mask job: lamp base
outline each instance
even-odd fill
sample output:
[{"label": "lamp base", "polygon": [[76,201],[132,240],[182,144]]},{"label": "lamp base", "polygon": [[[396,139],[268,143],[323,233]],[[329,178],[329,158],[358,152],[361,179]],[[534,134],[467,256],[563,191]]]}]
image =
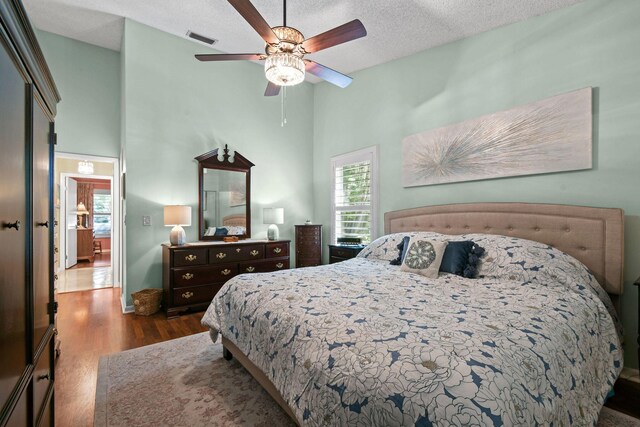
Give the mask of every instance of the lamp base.
[{"label": "lamp base", "polygon": [[268,240],[278,240],[279,238],[279,230],[277,226],[278,225],[272,224],[268,226],[267,235]]},{"label": "lamp base", "polygon": [[184,230],[181,226],[177,225],[172,228],[172,229],[170,233],[170,243],[173,245],[182,245],[186,244],[186,234]]}]

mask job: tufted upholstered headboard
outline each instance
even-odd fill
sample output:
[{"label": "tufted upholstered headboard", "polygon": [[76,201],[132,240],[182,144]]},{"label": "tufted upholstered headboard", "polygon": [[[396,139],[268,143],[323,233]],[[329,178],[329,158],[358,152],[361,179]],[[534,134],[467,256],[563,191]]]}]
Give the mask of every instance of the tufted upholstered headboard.
[{"label": "tufted upholstered headboard", "polygon": [[517,203],[473,203],[448,205],[431,206],[395,211],[385,213],[385,234],[412,231],[432,231],[444,234],[462,234],[479,233],[512,236],[540,242],[550,245],[576,258],[590,269],[598,281],[608,293],[621,296],[623,288],[624,211],[620,209],[587,207],[563,205]]},{"label": "tufted upholstered headboard", "polygon": [[244,214],[232,214],[234,215],[229,215],[224,217],[222,221],[223,222],[223,226],[237,226],[246,227],[246,215]]}]

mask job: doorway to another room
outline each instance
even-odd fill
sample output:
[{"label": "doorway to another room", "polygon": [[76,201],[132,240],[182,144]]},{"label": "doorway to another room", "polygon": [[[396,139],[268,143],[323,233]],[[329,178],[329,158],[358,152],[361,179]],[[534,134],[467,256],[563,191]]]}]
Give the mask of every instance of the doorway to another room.
[{"label": "doorway to another room", "polygon": [[61,293],[116,287],[120,287],[120,245],[119,208],[120,204],[118,159],[60,153],[56,153],[55,166],[55,218],[58,223],[54,237],[55,242],[54,261],[57,279],[56,284],[56,292]]}]

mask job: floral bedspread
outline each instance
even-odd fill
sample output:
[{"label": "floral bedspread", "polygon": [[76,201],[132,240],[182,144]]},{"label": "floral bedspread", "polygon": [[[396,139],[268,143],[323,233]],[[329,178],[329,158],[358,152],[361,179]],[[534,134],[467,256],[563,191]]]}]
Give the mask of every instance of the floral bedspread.
[{"label": "floral bedspread", "polygon": [[445,273],[435,280],[403,271],[387,262],[398,255],[395,246],[407,233],[385,236],[373,242],[358,258],[327,266],[239,276],[229,281],[216,296],[203,319],[215,339],[219,332],[236,344],[270,379],[293,410],[300,424],[333,426],[530,425],[595,425],[602,405],[622,367],[619,324],[609,298],[586,268],[575,259],[543,244],[519,239],[488,235],[448,236],[424,233],[436,239],[460,240],[470,237],[487,250],[480,270],[481,278],[468,279]]}]

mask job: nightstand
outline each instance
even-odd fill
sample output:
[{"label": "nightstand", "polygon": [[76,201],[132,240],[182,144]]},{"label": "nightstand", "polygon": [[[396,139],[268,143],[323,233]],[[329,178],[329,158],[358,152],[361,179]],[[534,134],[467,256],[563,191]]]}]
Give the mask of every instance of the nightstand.
[{"label": "nightstand", "polygon": [[347,260],[355,257],[364,249],[365,245],[329,245],[329,263],[331,264]]}]

